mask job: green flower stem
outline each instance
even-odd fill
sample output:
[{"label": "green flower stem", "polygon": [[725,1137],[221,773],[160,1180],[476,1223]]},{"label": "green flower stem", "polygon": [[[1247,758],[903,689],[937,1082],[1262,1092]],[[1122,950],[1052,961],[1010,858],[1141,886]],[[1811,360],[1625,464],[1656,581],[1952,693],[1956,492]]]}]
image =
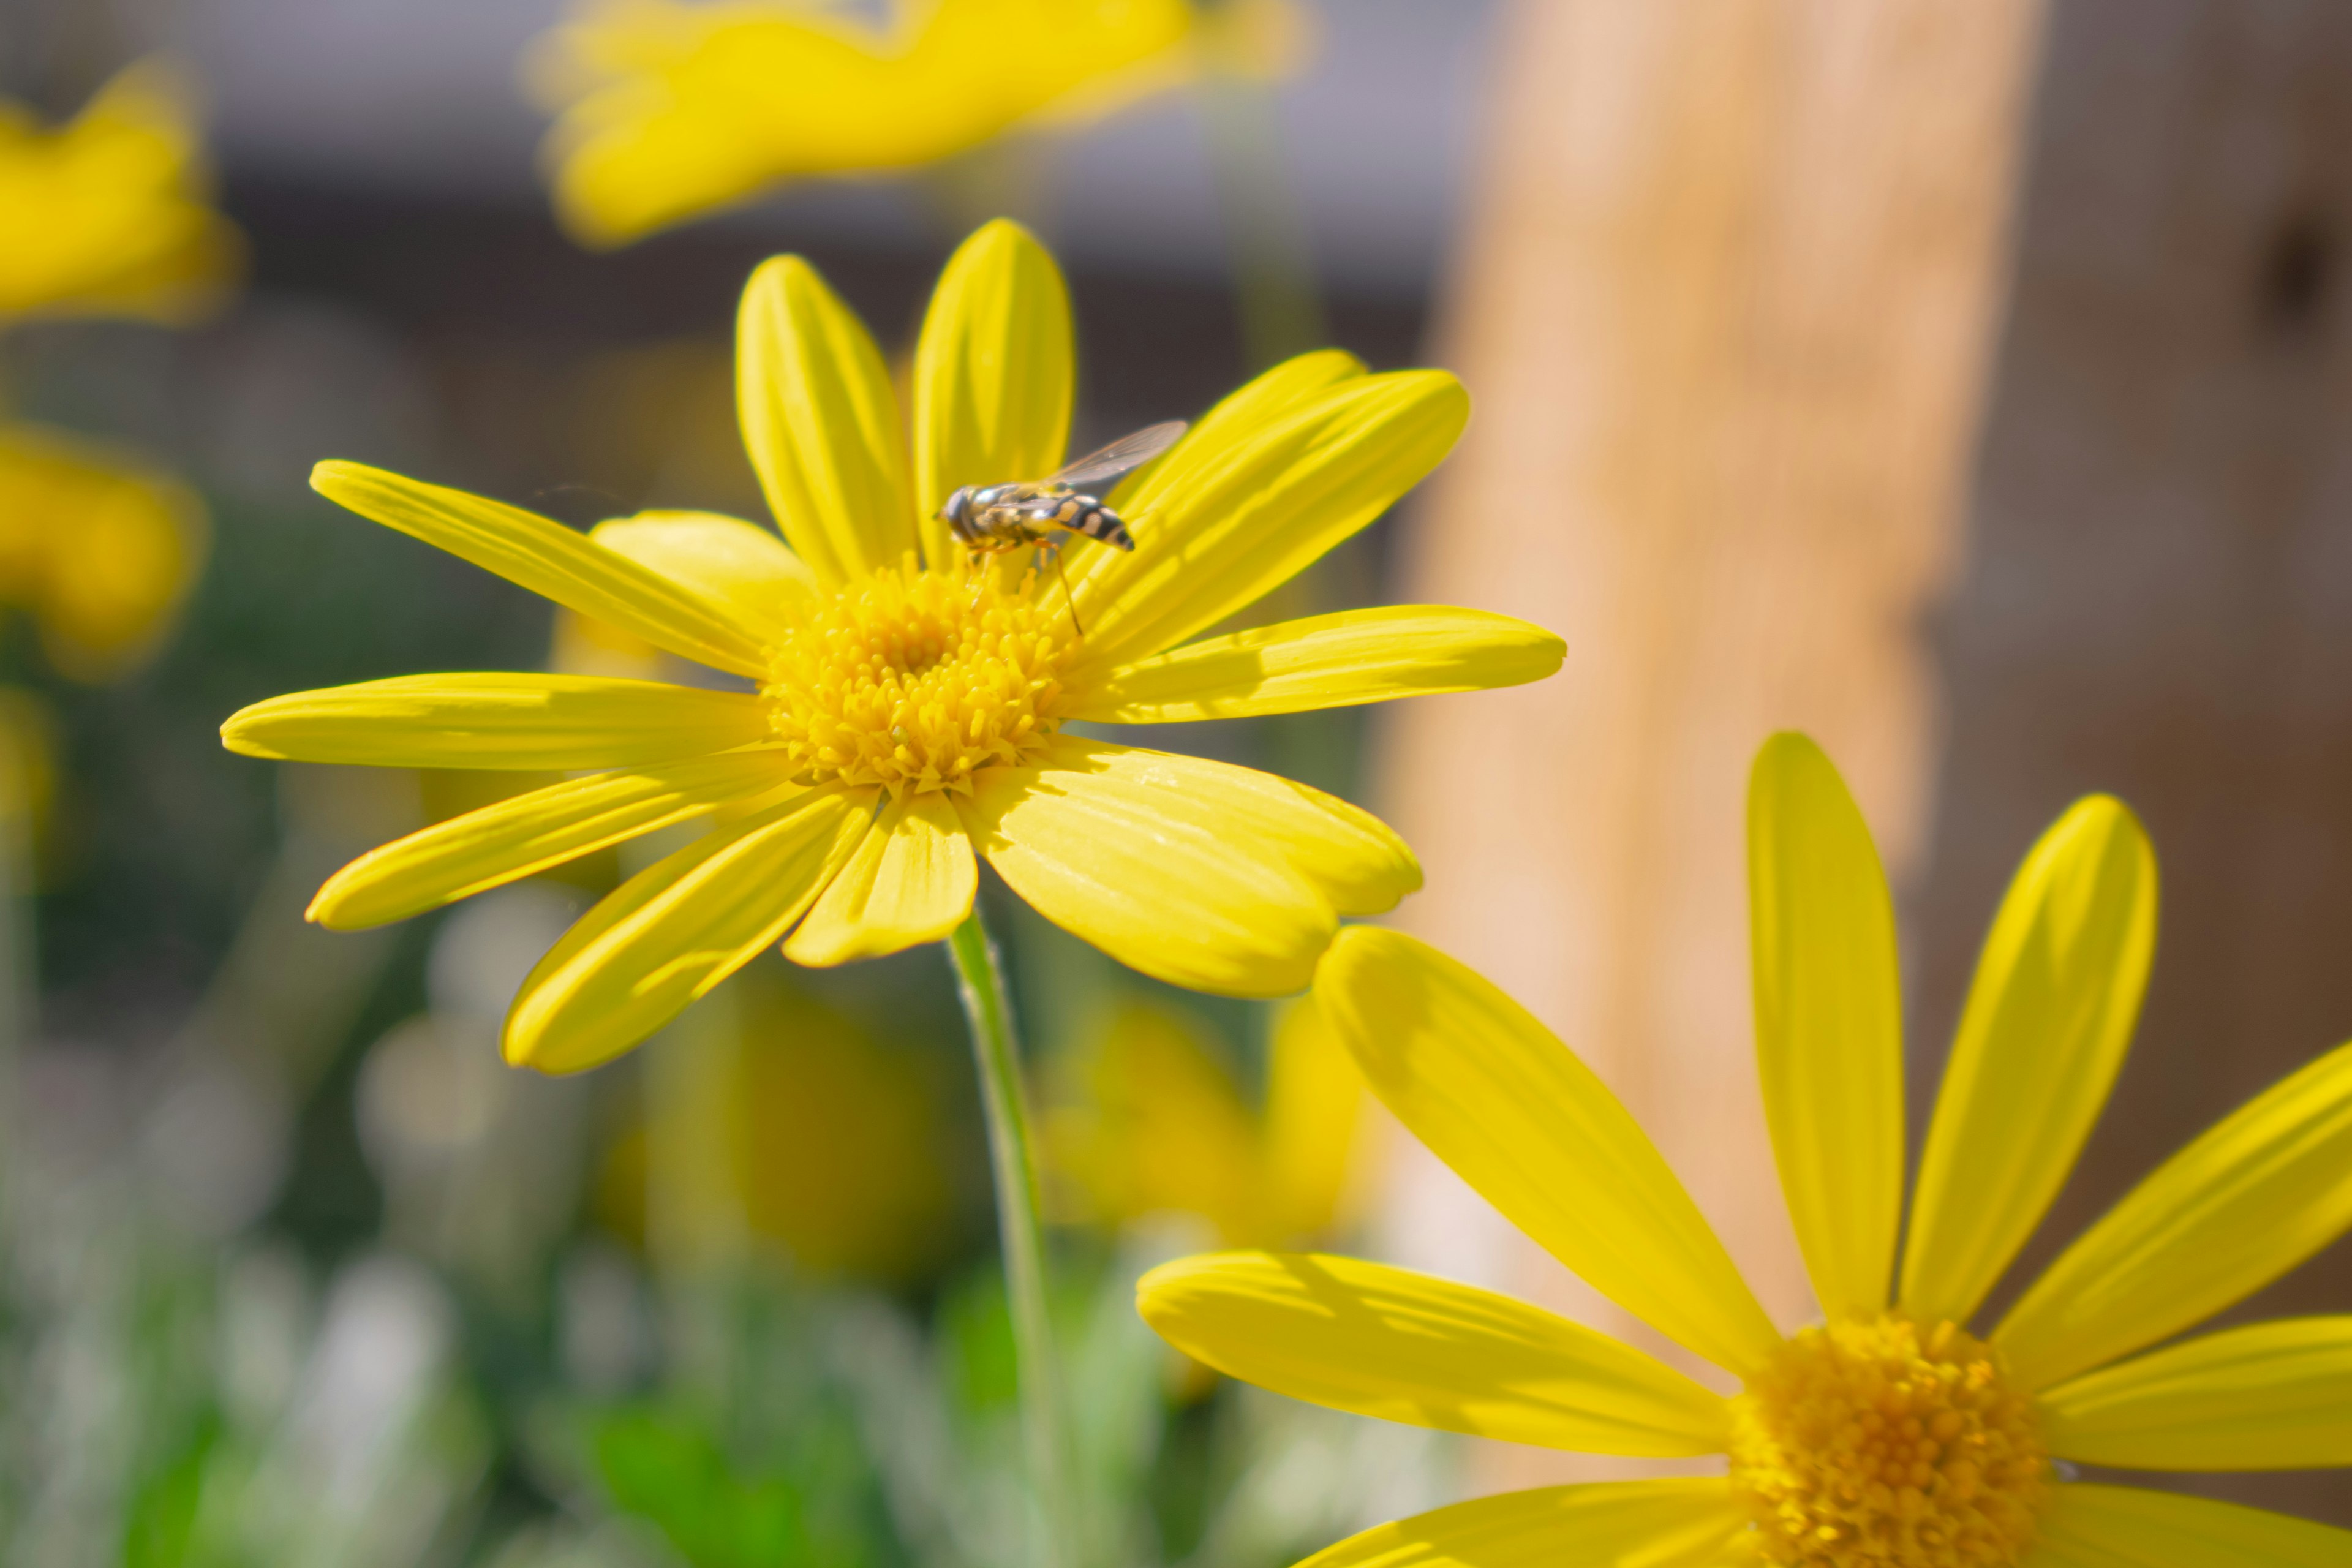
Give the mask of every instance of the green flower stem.
[{"label": "green flower stem", "polygon": [[1245,358],[1253,374],[1326,344],[1328,334],[1302,211],[1287,179],[1276,94],[1270,86],[1211,68],[1204,74],[1199,89],[1214,184],[1224,226]]},{"label": "green flower stem", "polygon": [[948,946],[970,1026],[988,1133],[1003,1267],[1018,1363],[1019,1388],[1031,1486],[1046,1533],[1044,1568],[1078,1568],[1081,1561],[1070,1481],[1072,1453],[1052,1341],[1034,1152],[1013,1020],[998,956],[976,903],[971,915],[949,938]]}]

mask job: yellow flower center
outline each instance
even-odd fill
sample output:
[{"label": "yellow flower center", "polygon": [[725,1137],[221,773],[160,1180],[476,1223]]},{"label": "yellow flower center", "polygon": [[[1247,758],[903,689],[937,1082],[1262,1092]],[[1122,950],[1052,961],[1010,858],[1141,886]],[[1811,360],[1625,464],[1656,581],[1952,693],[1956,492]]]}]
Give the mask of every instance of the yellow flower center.
[{"label": "yellow flower center", "polygon": [[2007,1385],[1996,1352],[1949,1321],[1927,1327],[1892,1315],[1807,1329],[1783,1344],[1735,1403],[1731,1476],[1754,1521],[1764,1561],[1809,1568],[2014,1568],[2032,1540],[2050,1476],[2031,1400]]},{"label": "yellow flower center", "polygon": [[968,790],[977,771],[1027,760],[1055,730],[1067,701],[1060,674],[1075,639],[1059,592],[1037,599],[1034,572],[1010,590],[1000,586],[995,572],[924,572],[912,559],[844,586],[814,608],[776,653],[763,693],[771,704],[771,724],[807,783],[879,786],[897,797],[931,790]]}]

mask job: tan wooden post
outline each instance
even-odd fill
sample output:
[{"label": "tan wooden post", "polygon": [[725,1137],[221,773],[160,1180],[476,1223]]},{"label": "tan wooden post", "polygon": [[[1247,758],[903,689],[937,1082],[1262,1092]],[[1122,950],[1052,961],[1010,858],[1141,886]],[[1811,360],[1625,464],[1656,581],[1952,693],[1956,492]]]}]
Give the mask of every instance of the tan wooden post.
[{"label": "tan wooden post", "polygon": [[[1940,1053],[2007,870],[2046,822],[2080,793],[2110,789],[2139,810],[2154,839],[2164,883],[2158,963],[2134,1053],[2077,1174],[2004,1295],[2147,1171],[2231,1107],[2352,1034],[2352,8],[2336,0],[2099,0],[2054,9],[2009,325],[1991,391],[1968,572],[1944,617],[1950,720],[1921,916],[1920,1044]],[[2352,1525],[2352,1489],[2340,1471],[2189,1482],[2197,1489]],[[2352,1247],[2342,1245],[2231,1314],[2232,1320],[2352,1310]]]},{"label": "tan wooden post", "polygon": [[[1780,1321],[1794,1326],[1812,1311],[1771,1171],[1752,1068],[1742,820],[1748,760],[1773,729],[1808,729],[1844,769],[1898,875],[1923,842],[1937,712],[1917,624],[1954,562],[1962,485],[2000,296],[2011,175],[2040,20],[2033,0],[1527,0],[1506,13],[1491,132],[1439,348],[1476,398],[1472,429],[1409,535],[1402,598],[1495,607],[1559,629],[1570,646],[1564,674],[1535,688],[1410,706],[1385,729],[1383,803],[1423,855],[1430,879],[1402,921],[1507,986],[1596,1065],[1654,1132]],[[1407,1258],[1521,1290],[1615,1330],[1628,1326],[1529,1246],[1505,1238],[1423,1166],[1410,1166],[1395,1247]],[[1483,1487],[1630,1471],[1497,1447],[1478,1479]]]}]

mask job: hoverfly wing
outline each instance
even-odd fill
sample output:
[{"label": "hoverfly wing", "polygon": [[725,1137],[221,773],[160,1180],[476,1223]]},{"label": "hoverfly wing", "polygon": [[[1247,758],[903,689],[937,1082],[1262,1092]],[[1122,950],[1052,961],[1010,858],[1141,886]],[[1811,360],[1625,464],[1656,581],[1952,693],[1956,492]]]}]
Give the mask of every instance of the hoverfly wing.
[{"label": "hoverfly wing", "polygon": [[1041,483],[1078,489],[1104,484],[1124,476],[1166,451],[1188,428],[1187,421],[1172,420],[1144,427],[1070,463]]}]

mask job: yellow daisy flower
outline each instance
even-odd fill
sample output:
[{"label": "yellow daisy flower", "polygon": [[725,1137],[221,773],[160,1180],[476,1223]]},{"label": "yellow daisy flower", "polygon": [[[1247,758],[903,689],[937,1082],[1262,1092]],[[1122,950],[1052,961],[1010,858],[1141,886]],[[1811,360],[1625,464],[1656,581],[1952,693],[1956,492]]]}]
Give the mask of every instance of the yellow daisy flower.
[{"label": "yellow daisy flower", "polygon": [[1423,605],[1345,612],[1198,640],[1379,516],[1446,455],[1467,416],[1460,384],[1438,371],[1373,374],[1338,351],[1294,359],[1228,396],[1162,458],[1113,492],[1137,548],[1072,547],[1067,583],[1025,571],[971,571],[936,511],[958,486],[1045,475],[1062,461],[1072,401],[1071,313],[1059,270],[1024,230],[998,222],[961,247],[933,296],[913,365],[911,441],[873,339],[803,260],[780,257],[753,274],[740,317],[739,383],[744,437],[784,537],[735,518],[668,511],[604,523],[587,536],[518,508],[346,462],[321,463],[312,482],[331,499],[738,681],[740,689],[529,672],[417,675],[273,699],[233,716],[223,739],[247,755],[393,766],[570,770],[588,773],[439,825],[362,858],[325,884],[310,912],[335,928],[392,921],[662,827],[712,817],[717,828],[638,874],[586,915],[529,977],[506,1026],[508,1059],[554,1072],[586,1068],[623,1052],[779,939],[801,963],[836,964],[945,937],[972,907],[976,849],[1044,915],[1144,973],[1197,989],[1265,996],[1304,989],[1341,917],[1384,911],[1420,882],[1411,851],[1378,819],[1316,790],[1248,769],[1084,737],[1064,727],[1269,714],[1522,682],[1551,674],[1563,654],[1558,637],[1498,615]]},{"label": "yellow daisy flower", "polygon": [[51,663],[76,679],[97,679],[120,674],[152,647],[199,569],[208,535],[202,504],[184,485],[91,443],[42,427],[0,425],[0,601],[31,610]]},{"label": "yellow daisy flower", "polygon": [[1988,937],[1931,1125],[1897,1267],[1905,1165],[1900,1008],[1891,902],[1868,833],[1833,767],[1808,740],[1783,734],[1765,746],[1751,781],[1749,855],[1759,1059],[1772,1146],[1823,1321],[1786,1337],[1776,1330],[1664,1159],[1596,1076],[1538,1023],[1473,971],[1397,932],[1347,931],[1326,958],[1315,994],[1377,1093],[1433,1151],[1603,1296],[1740,1381],[1729,1398],[1608,1336],[1500,1294],[1349,1258],[1241,1252],[1178,1261],[1143,1279],[1141,1311],[1176,1346],[1227,1373],[1343,1410],[1558,1448],[1640,1456],[1729,1456],[1726,1476],[1532,1489],[1467,1502],[1370,1530],[1309,1559],[1318,1567],[1567,1563],[1672,1568],[1744,1562],[1849,1568],[2311,1568],[2352,1563],[2352,1533],[2252,1509],[2140,1489],[2071,1482],[2053,1461],[2200,1471],[2352,1465],[2352,1316],[2270,1321],[2155,1347],[2281,1276],[2352,1224],[2352,1046],[2333,1051],[2221,1121],[2084,1233],[1989,1331],[1970,1325],[2064,1180],[2123,1061],[2156,935],[2155,862],[2134,817],[2105,796],[2074,805],[2026,858]]},{"label": "yellow daisy flower", "polygon": [[1218,1244],[1232,1247],[1281,1246],[1323,1237],[1341,1221],[1366,1107],[1361,1079],[1317,1009],[1303,1003],[1286,1005],[1271,1034],[1263,1110],[1248,1106],[1198,1021],[1170,1007],[1136,1000],[1116,1008],[1076,1063],[1078,1093],[1054,1113],[1045,1129],[1049,1163],[1072,1193],[1076,1218],[1115,1226],[1165,1214],[1191,1214],[1206,1223]]},{"label": "yellow daisy flower", "polygon": [[[1086,121],[1183,79],[1208,20],[1184,0],[887,0],[878,23],[831,0],[745,0],[690,5],[675,0],[592,0],[542,38],[525,67],[528,80],[560,114],[545,146],[560,218],[583,243],[613,246],[806,176],[910,169],[960,153],[1018,127]],[[1236,0],[1214,26],[1256,55],[1278,58],[1296,29],[1276,0]]]},{"label": "yellow daisy flower", "polygon": [[217,301],[240,264],[241,246],[236,232],[206,205],[209,182],[184,92],[168,71],[150,62],[127,68],[104,87],[71,122],[51,131],[23,105],[0,100],[0,212],[9,215],[7,243],[0,247],[0,319],[33,314],[125,315],[170,321],[184,321]]}]

